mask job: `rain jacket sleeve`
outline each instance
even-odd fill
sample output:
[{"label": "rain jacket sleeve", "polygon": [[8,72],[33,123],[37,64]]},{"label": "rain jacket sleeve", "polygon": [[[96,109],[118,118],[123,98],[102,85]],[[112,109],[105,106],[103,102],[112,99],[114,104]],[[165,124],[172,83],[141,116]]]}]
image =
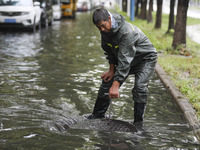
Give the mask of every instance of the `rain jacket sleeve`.
[{"label": "rain jacket sleeve", "polygon": [[134,32],[130,32],[124,33],[120,39],[119,45],[118,58],[118,64],[116,68],[114,79],[116,81],[120,82],[121,85],[125,80],[129,73],[131,67],[131,63],[133,60],[135,56],[136,52],[136,46],[139,38],[139,34],[140,33],[132,31]]}]

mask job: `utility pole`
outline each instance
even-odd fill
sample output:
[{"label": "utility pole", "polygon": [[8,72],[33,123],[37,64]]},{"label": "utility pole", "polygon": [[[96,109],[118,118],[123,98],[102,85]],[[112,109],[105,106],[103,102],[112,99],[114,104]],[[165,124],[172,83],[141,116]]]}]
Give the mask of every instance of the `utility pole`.
[{"label": "utility pole", "polygon": [[130,20],[133,21],[135,20],[135,0],[131,0],[131,9]]},{"label": "utility pole", "polygon": [[127,16],[130,17],[130,6],[131,0],[127,0]]}]

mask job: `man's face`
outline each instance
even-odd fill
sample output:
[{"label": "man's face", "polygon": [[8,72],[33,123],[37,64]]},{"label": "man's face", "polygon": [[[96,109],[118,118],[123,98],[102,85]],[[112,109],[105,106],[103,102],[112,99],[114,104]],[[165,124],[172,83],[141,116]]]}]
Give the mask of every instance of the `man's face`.
[{"label": "man's face", "polygon": [[109,20],[107,21],[101,21],[97,24],[96,25],[97,28],[101,31],[105,33],[109,33],[111,30],[111,20],[109,15]]}]

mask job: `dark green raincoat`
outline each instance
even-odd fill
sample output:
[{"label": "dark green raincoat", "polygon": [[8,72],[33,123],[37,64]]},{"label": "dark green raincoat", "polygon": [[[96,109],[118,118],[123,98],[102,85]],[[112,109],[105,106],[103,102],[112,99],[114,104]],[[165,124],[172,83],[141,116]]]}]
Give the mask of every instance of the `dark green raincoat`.
[{"label": "dark green raincoat", "polygon": [[108,33],[101,32],[102,48],[104,50],[108,60],[110,64],[114,64],[116,65],[116,69],[114,79],[115,81],[119,81],[122,84],[131,72],[134,73],[134,68],[136,69],[137,67],[141,62],[146,60],[150,62],[153,61],[155,62],[157,58],[157,54],[156,50],[150,41],[142,31],[137,27],[130,23],[126,21],[125,20],[123,16],[116,14],[111,14],[114,18],[118,25],[118,27],[116,28],[112,28],[112,31]]},{"label": "dark green raincoat", "polygon": [[[115,73],[114,78],[110,81],[106,82],[102,79],[102,83],[98,92],[98,96],[96,100],[92,116],[95,118],[99,118],[104,117],[107,110],[109,106],[111,100],[108,95],[110,87],[111,87],[114,81],[118,81],[122,84],[125,80],[130,74],[134,74],[135,76],[134,88],[132,90],[133,99],[137,105],[134,106],[135,116],[136,117],[135,121],[138,122],[137,115],[141,118],[144,112],[145,107],[139,108],[140,104],[143,106],[146,104],[148,95],[148,83],[150,79],[154,73],[157,60],[157,54],[156,50],[150,41],[142,31],[137,27],[133,25],[128,22],[120,15],[115,14],[111,14],[112,31],[108,33],[101,32],[102,47],[105,53],[110,64],[115,64]],[[139,119],[141,121],[144,119]],[[112,22],[113,17],[114,21]]]}]

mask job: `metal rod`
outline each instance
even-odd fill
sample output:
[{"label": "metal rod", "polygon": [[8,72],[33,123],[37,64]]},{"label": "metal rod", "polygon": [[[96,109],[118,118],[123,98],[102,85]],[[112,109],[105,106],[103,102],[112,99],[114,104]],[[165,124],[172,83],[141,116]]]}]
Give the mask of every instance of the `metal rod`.
[{"label": "metal rod", "polygon": [[109,123],[110,125],[110,121],[112,109],[112,99],[110,99],[109,114]]},{"label": "metal rod", "polygon": [[[112,99],[110,99],[109,114],[108,123],[109,125],[110,123],[111,116],[112,108]],[[105,93],[105,95],[109,96],[109,93]]]}]

